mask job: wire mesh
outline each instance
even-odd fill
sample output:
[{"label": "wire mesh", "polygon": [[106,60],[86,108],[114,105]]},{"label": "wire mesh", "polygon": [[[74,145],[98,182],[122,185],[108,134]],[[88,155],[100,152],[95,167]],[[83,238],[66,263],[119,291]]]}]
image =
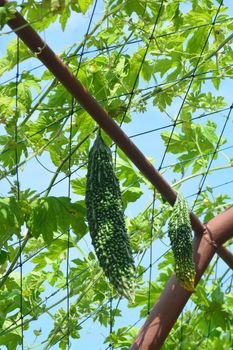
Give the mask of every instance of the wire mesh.
[{"label": "wire mesh", "polygon": [[[210,34],[215,25],[232,21],[233,18],[217,19],[218,11],[212,22],[194,26],[188,26],[180,30],[154,35],[155,25],[152,34],[147,36],[147,40],[137,39],[133,32],[128,34],[123,42],[96,49],[85,49],[90,27],[86,30],[86,36],[80,45],[81,51],[75,52],[76,48],[69,50],[67,54],[62,54],[63,59],[70,64],[73,72],[79,76],[77,70],[82,73],[91,60],[93,53],[97,57],[117,50],[119,56],[126,48],[129,52],[140,45],[146,49],[130,89],[126,88],[124,93],[97,100],[108,109],[113,100],[122,99],[123,113],[118,121],[121,126],[137,144],[142,145],[146,142],[144,137],[148,137],[149,150],[145,148],[145,152],[151,156],[158,158],[158,149],[164,150],[159,156],[161,160],[156,162],[160,171],[170,171],[168,179],[182,186],[187,198],[195,197],[193,207],[197,206],[198,195],[209,191],[204,187],[207,179],[212,191],[225,186],[229,188],[233,180],[221,181],[216,185],[216,179],[212,182],[211,177],[212,163],[221,152],[226,152],[231,156],[232,145],[220,146],[220,142],[224,131],[228,132],[230,128],[228,123],[231,119],[231,101],[228,102],[229,107],[220,108],[203,112],[200,107],[200,113],[191,117],[190,122],[194,123],[199,121],[204,124],[205,117],[218,120],[221,116],[227,115],[215,149],[194,157],[183,160],[177,159],[174,155],[169,153],[169,146],[174,132],[183,126],[185,122],[180,116],[184,105],[187,101],[192,84],[198,79],[205,79],[208,74],[213,78],[219,79],[218,73],[226,74],[232,69],[231,65],[208,70],[201,72],[196,71],[201,60],[205,45],[209,40]],[[58,114],[54,113],[53,120],[32,134],[23,134],[24,127],[30,120],[26,114],[22,120],[22,124],[17,125],[15,141],[17,145],[29,145],[36,136],[48,138],[48,145],[42,149],[45,150],[59,138],[59,133],[52,135],[53,127],[60,126],[60,130],[69,133],[69,145],[67,154],[56,167],[46,158],[40,157],[41,149],[34,152],[22,161],[18,159],[16,150],[15,167],[9,171],[2,171],[1,180],[11,177],[11,173],[16,171],[18,185],[22,177],[27,171],[22,170],[22,165],[29,168],[35,166],[41,174],[43,170],[51,173],[51,177],[46,177],[46,181],[37,189],[40,196],[51,194],[65,195],[65,191],[69,191],[67,196],[72,198],[72,190],[71,179],[76,176],[82,178],[85,173],[86,161],[79,162],[78,166],[74,166],[73,160],[77,151],[82,145],[86,145],[91,142],[95,128],[95,125],[87,131],[79,145],[72,139],[75,128],[74,124],[77,116],[81,115],[82,109],[72,100],[71,106],[65,103],[63,109],[69,112],[64,116],[57,118]],[[194,69],[188,70],[187,74],[168,82],[165,78],[153,85],[147,86],[141,85],[140,74],[147,55],[150,56],[149,51],[151,42],[155,35],[157,40],[179,34],[194,31],[204,27],[210,28],[207,38]],[[138,122],[138,117],[134,111],[135,105],[146,98],[151,104],[156,92],[160,94],[158,89],[165,89],[169,94],[173,84],[186,86],[186,92],[182,100],[182,104],[175,117],[169,117],[171,111],[169,107],[167,113],[161,111],[162,117],[155,119],[147,128],[147,118],[145,122]],[[74,237],[68,230],[67,237],[65,283],[60,287],[49,294],[38,303],[38,307],[47,304],[49,300],[53,300],[52,305],[57,303],[56,296],[66,289],[66,306],[67,312],[66,316],[68,323],[62,329],[63,333],[54,343],[51,337],[51,343],[44,341],[41,346],[55,347],[61,340],[68,339],[66,348],[70,348],[70,331],[71,327],[70,320],[70,310],[73,299],[70,295],[70,285],[86,272],[88,267],[72,278],[69,278],[74,251],[69,247]],[[24,241],[17,238],[11,245],[18,244],[19,248],[19,263],[2,276],[0,280],[4,280],[19,268],[21,280],[20,318],[16,320],[0,334],[4,334],[18,326],[17,322],[21,320],[21,337],[25,337],[24,327],[33,322],[33,318],[26,319],[32,311],[23,312],[23,273],[30,265],[30,261],[48,248],[47,244],[41,247],[33,254],[24,259]],[[185,186],[184,175],[181,180],[172,170],[176,165],[185,165],[191,161],[205,159],[211,159],[204,175],[200,174],[201,182],[196,181],[191,190]],[[142,273],[149,272],[148,306],[148,313],[151,299],[152,265],[157,265],[158,259],[152,260],[152,256],[156,256],[157,247],[152,238],[154,230],[153,226],[156,216],[154,212],[156,205],[155,191],[153,193],[151,212],[151,231],[149,248],[149,255],[146,255],[145,268]],[[114,332],[113,325],[114,316],[113,311],[113,305],[114,299],[110,298],[99,305],[94,311],[87,315],[79,322],[78,326],[85,325],[86,321],[93,319],[94,315],[107,303],[110,307],[110,333]],[[31,120],[37,120],[38,114],[47,108],[46,104],[35,95],[33,111]],[[156,133],[164,130],[170,130],[170,140],[166,146],[156,141]],[[5,86],[15,80],[16,90],[23,73],[19,68],[20,63],[18,61],[16,75],[3,81],[0,86]],[[208,332],[199,341],[199,345],[207,341],[209,335],[214,330],[209,326]],[[138,320],[125,330],[125,335],[135,326],[139,324],[143,319],[134,317]],[[183,317],[180,324],[181,344],[183,337],[183,326],[186,322]],[[132,120],[131,124],[124,122],[128,112],[132,113]],[[73,68],[70,62],[74,57],[78,58],[78,67]],[[34,72],[44,67],[40,65],[31,67],[27,72]],[[0,156],[11,153],[11,148],[5,147]],[[63,234],[54,237],[53,242],[59,241]],[[89,17],[86,26],[91,24],[94,17]],[[189,171],[185,177],[195,178]],[[43,19],[40,15],[32,24]],[[113,349],[115,345],[111,344],[106,349]],[[146,198],[151,200],[152,190]],[[198,188],[199,182],[199,191],[194,194],[194,189]],[[136,212],[141,211],[142,202]],[[149,113],[155,113],[150,106]],[[156,23],[160,19],[158,11]],[[92,9],[93,15],[97,1]],[[24,349],[24,341],[20,346]],[[115,79],[114,74],[109,80]],[[45,307],[45,313],[50,310]],[[164,164],[165,157],[168,165]],[[165,251],[159,258],[164,257]],[[229,170],[233,166],[229,163]],[[30,181],[26,178],[25,183]],[[161,12],[163,5],[161,1]],[[34,111],[35,106],[39,108]],[[136,86],[139,80],[139,87]],[[145,8],[149,4],[145,3]],[[174,105],[174,110],[178,109]],[[157,115],[161,112],[157,110]],[[18,132],[20,137],[16,137]],[[68,183],[68,188],[64,183]],[[104,88],[100,87],[99,91]]]}]

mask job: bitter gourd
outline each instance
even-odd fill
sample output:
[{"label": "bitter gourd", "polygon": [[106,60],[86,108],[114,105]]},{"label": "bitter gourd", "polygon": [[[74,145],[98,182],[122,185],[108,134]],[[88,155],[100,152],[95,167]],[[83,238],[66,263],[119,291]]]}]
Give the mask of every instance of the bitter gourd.
[{"label": "bitter gourd", "polygon": [[120,294],[133,302],[134,296],[135,274],[135,270],[132,252],[130,248],[130,241],[126,229],[120,187],[119,183],[114,171],[111,150],[104,142],[99,133],[89,153],[88,158],[87,180],[86,191],[86,196],[87,220],[92,241],[99,263],[110,282]]},{"label": "bitter gourd", "polygon": [[195,267],[193,259],[192,232],[192,228],[190,220],[188,204],[184,197],[179,193],[178,194],[172,212],[169,223],[168,228],[168,232],[171,243],[171,247],[173,252],[174,260],[174,267],[176,278],[181,287],[189,291],[193,291],[194,287]]}]

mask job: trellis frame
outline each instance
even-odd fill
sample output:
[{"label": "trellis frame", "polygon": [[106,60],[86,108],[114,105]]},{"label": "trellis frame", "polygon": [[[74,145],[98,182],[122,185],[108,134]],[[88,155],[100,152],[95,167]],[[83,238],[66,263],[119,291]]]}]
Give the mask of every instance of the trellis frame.
[{"label": "trellis frame", "polygon": [[[19,12],[16,12],[14,18],[8,21],[8,25],[42,62],[54,76],[71,94],[123,151],[136,166],[160,193],[164,199],[173,205],[176,198],[176,193],[174,190],[152,165],[143,154],[99,104],[88,92],[85,88],[62,61],[41,38],[32,28]],[[179,286],[173,275],[168,282],[158,301],[155,305],[130,350],[155,350],[160,348],[183,309],[191,294]],[[214,218],[207,225],[203,225],[198,218],[192,212],[190,215],[193,228],[195,232],[194,243],[194,257],[196,269],[196,275],[195,284],[197,284],[204,272],[215,252],[233,269],[233,255],[222,245],[228,240],[233,237],[233,207],[231,207]],[[0,0],[0,6],[4,6],[8,0]]]}]

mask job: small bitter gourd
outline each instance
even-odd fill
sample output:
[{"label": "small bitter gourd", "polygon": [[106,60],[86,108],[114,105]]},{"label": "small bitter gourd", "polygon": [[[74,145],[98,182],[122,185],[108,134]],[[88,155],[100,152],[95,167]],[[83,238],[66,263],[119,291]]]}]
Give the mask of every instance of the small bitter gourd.
[{"label": "small bitter gourd", "polygon": [[185,198],[179,193],[178,193],[172,212],[169,223],[168,228],[168,232],[171,244],[171,246],[174,258],[174,267],[176,278],[181,287],[189,291],[193,291],[194,287],[195,267],[193,259],[192,231],[189,212],[188,204]]},{"label": "small bitter gourd", "polygon": [[134,300],[135,272],[134,262],[130,245],[129,237],[126,230],[121,192],[119,183],[114,171],[111,150],[104,142],[99,132],[98,135],[92,147],[89,152],[88,159],[87,181],[86,190],[86,196],[87,220],[92,241],[99,263],[110,282],[120,294],[132,301]]}]

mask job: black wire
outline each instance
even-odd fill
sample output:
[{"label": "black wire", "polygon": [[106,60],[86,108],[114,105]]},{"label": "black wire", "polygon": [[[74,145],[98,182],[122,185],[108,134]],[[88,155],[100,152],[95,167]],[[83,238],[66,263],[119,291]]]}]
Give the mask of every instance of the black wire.
[{"label": "black wire", "polygon": [[[19,304],[20,314],[21,336],[21,349],[23,350],[24,348],[24,333],[23,312],[23,275],[22,254],[22,249],[21,240],[19,240],[19,260],[20,278],[19,276],[20,282],[20,300]],[[19,91],[18,86],[19,88],[19,37],[17,37],[16,59],[16,71],[15,92],[15,97],[16,101],[15,106],[15,142],[17,145],[18,139],[18,120],[19,114],[18,105]],[[18,158],[18,150],[16,146],[15,151],[15,166],[16,176],[17,196],[17,200],[19,203],[20,199],[20,188],[19,179]]]},{"label": "black wire", "polygon": [[[200,158],[213,154],[213,152],[209,152],[211,153],[204,154],[201,156],[191,158],[186,161],[188,161],[198,159],[198,157]],[[63,181],[67,178],[67,175],[65,176],[53,184],[51,188],[52,188]],[[87,163],[88,162],[86,162],[82,164],[77,168],[73,171],[72,170],[72,174],[76,172],[83,167],[85,167]],[[217,151],[215,153],[232,148],[233,146],[231,146],[224,148],[220,149]],[[174,164],[169,165],[172,166],[173,166],[181,164],[187,162],[185,161],[181,161],[183,162],[178,162]],[[48,189],[47,187],[46,189],[40,192],[39,195],[41,195],[47,191]],[[205,117],[205,115],[202,116],[193,118],[194,119]],[[166,167],[165,165],[162,169],[169,167],[168,164]],[[139,182],[141,178],[137,180]],[[155,129],[152,131],[156,131]],[[136,137],[136,136],[137,135],[133,136]],[[168,127],[170,126],[165,126]]]},{"label": "black wire", "polygon": [[[67,300],[67,323],[68,327],[67,334],[68,349],[70,349],[70,301],[69,297],[70,293],[69,280],[69,271],[70,249],[70,228],[68,229],[67,250],[67,264],[66,268]],[[73,96],[72,95],[71,103],[70,124],[69,145],[69,154],[70,154],[68,162],[68,172],[69,170],[68,179],[68,197],[71,198],[71,169],[72,147],[72,135],[73,127],[72,129],[73,121],[74,110],[75,100]],[[95,0],[93,7],[93,8],[87,29],[84,42],[82,48],[79,60],[78,66],[76,71],[76,75],[77,77],[80,69],[83,56],[83,51],[84,53],[85,46],[92,23],[98,0]]]},{"label": "black wire", "polygon": [[[142,132],[135,134],[129,136],[129,138],[133,138],[146,135],[147,134],[159,131],[172,127],[174,124],[175,123],[171,123],[161,127],[155,128]],[[190,121],[192,121],[200,119],[219,113],[227,111],[232,107],[230,106],[231,107],[223,108],[221,109],[213,112],[205,113],[207,114],[202,114],[198,116],[191,118]],[[186,122],[183,120],[179,120],[181,121],[177,121],[176,126],[179,125],[181,125]],[[166,166],[164,166],[159,169],[163,169],[167,167]]]},{"label": "black wire", "polygon": [[[70,113],[69,113],[64,116],[52,122],[45,127],[42,128],[31,135],[29,135],[24,139],[17,142],[17,144],[20,144],[25,142],[42,132],[59,123],[65,119],[70,117]],[[174,125],[174,123],[168,125],[150,130],[130,136],[130,138],[132,138],[147,134],[153,132],[165,129]],[[190,120],[194,120],[198,119],[221,112],[228,110],[230,107],[228,108],[223,108],[219,110],[212,112],[207,113],[193,118]],[[113,97],[100,100],[97,102],[103,102],[122,97],[125,97],[131,94],[129,93],[124,93],[126,94],[121,94]],[[167,83],[161,83],[163,84],[153,85],[153,86],[138,90],[137,94],[138,93],[140,93],[149,89],[153,89],[157,87],[161,87],[162,86],[167,85]],[[6,149],[6,147],[0,154],[1,155],[5,154],[6,152],[10,151],[10,148]],[[74,112],[78,112],[78,111],[83,109],[82,107],[78,107],[78,108],[74,110]],[[185,122],[181,120],[182,121],[177,121],[176,125],[179,125]],[[175,81],[176,82],[180,82],[180,79]],[[206,74],[206,72],[202,73],[200,74]]]},{"label": "black wire", "polygon": [[192,71],[191,78],[187,89],[185,94],[178,112],[174,122],[174,124],[167,143],[166,148],[161,161],[160,165],[158,169],[160,172],[161,167],[162,167],[172,139],[173,134],[177,124],[177,122],[182,110],[187,98],[193,82],[194,81],[195,73],[197,69],[205,49],[208,42],[215,23],[220,10],[223,3],[223,0],[221,0],[221,3],[220,3],[217,11],[206,39],[201,51],[198,57],[197,61],[193,70]]},{"label": "black wire", "polygon": [[230,275],[224,283],[226,283],[230,278],[230,282],[228,286],[225,291],[226,294],[229,294],[231,292],[233,281],[233,274],[232,272],[231,277]]},{"label": "black wire", "polygon": [[[52,293],[47,297],[45,297],[45,299],[40,301],[37,306],[32,308],[25,313],[23,317],[24,318],[29,315],[30,315],[30,313],[37,310],[37,308],[44,304],[48,302],[48,300],[56,295],[65,288],[66,288],[66,283],[65,283],[55,291]],[[0,336],[6,334],[8,330],[9,330],[20,321],[20,318],[19,318],[15,320],[7,327],[0,332]],[[89,265],[88,267],[84,269],[79,273],[73,277],[69,280],[69,284],[74,281],[84,273],[91,268],[90,267]],[[24,322],[25,325],[28,322]]]},{"label": "black wire", "polygon": [[[184,32],[193,30],[212,25],[212,21],[211,23],[203,24],[186,28],[171,32],[156,35],[156,39],[164,37],[167,37],[171,35],[179,34]],[[106,51],[114,50],[123,46],[125,46],[125,43],[126,42],[114,45],[109,45],[108,47],[102,48],[98,48],[90,50],[84,51],[82,55],[86,55],[97,52],[103,53]],[[63,57],[63,60],[67,60],[73,57],[77,57],[81,54],[78,53],[74,54],[68,54]],[[141,39],[135,39],[137,40],[132,40],[127,43],[127,45],[130,45],[138,43],[142,43],[145,42]],[[26,71],[29,72],[29,73],[33,71],[43,67],[45,65],[41,64],[40,64]],[[225,19],[216,21],[215,24],[227,22],[233,20],[233,18],[227,18]],[[14,81],[16,77],[15,76],[11,78],[4,81],[4,82],[0,83],[0,87],[1,86],[11,81]],[[20,76],[23,74],[21,72]]]},{"label": "black wire", "polygon": [[140,74],[141,71],[147,55],[151,41],[154,39],[155,28],[156,29],[159,18],[163,7],[163,1],[165,0],[161,0],[160,6],[156,17],[154,25],[152,31],[151,35],[150,35],[148,43],[147,43],[145,51],[142,59],[138,70],[129,96],[129,100],[124,114],[120,123],[120,127],[122,125],[125,119],[127,113],[130,107],[132,100],[134,96],[136,86],[138,82]]},{"label": "black wire", "polygon": [[[64,233],[59,234],[57,237],[53,239],[52,243],[48,244],[46,244],[42,247],[39,249],[34,253],[22,261],[22,265],[23,265],[27,262],[33,258],[45,249],[51,244],[58,240]],[[17,245],[20,245],[25,240],[23,239],[16,242],[9,246]],[[17,264],[11,271],[11,273],[18,269],[20,266],[20,264]],[[10,273],[6,272],[5,274],[1,276],[0,281],[0,282]]]},{"label": "black wire", "polygon": [[39,18],[29,22],[26,24],[24,24],[18,27],[13,30],[8,31],[6,32],[0,33],[0,36],[11,34],[15,34],[16,33],[17,35],[17,32],[24,28],[31,26],[36,23],[42,20],[46,17],[52,12],[50,10],[47,12]]},{"label": "black wire", "polygon": [[[87,162],[86,162],[82,164],[71,172],[71,174],[73,174],[79,170],[83,167],[85,167],[87,164]],[[65,175],[64,177],[60,179],[52,185],[52,188],[66,179],[68,175]],[[230,182],[226,182],[223,184],[212,187],[213,188],[217,188],[223,186],[223,185],[232,183],[232,181],[228,181]],[[41,195],[47,191],[48,189],[47,187],[46,189],[40,192],[39,195]],[[140,181],[142,179],[140,178],[134,182],[134,184]],[[221,149],[217,152],[219,152],[225,149],[227,149],[229,148],[225,148],[223,149]],[[195,193],[191,195],[189,196],[193,196],[197,194]],[[232,148],[233,146],[230,146],[229,149]],[[206,154],[202,155],[205,156],[206,156]],[[174,166],[174,164],[170,165],[173,166]],[[179,164],[179,163],[180,162],[176,163]],[[195,160],[195,157],[194,158]]]},{"label": "black wire", "polygon": [[[63,233],[60,234],[52,240],[52,242],[48,244],[47,243],[44,245],[34,253],[32,254],[28,257],[22,262],[22,266],[24,264],[35,257],[36,256],[49,246],[49,245],[54,243],[55,242],[65,234]],[[5,278],[5,277],[9,275],[9,274],[7,271],[2,277],[1,275],[0,281]],[[11,272],[15,271],[21,265],[17,264],[11,271]],[[22,243],[23,239],[19,241],[12,244],[11,246]],[[160,215],[162,211],[161,211],[155,215],[154,218],[154,219]]]},{"label": "black wire", "polygon": [[199,159],[204,158],[210,155],[216,154],[223,151],[228,150],[232,148],[233,148],[233,145],[230,146],[221,148],[217,150],[211,151],[213,152],[204,153],[201,155],[194,157],[181,161],[167,165],[162,167],[161,170],[164,169],[170,168],[175,166],[184,164],[191,161]]},{"label": "black wire", "polygon": [[[110,299],[107,300],[102,303],[101,303],[99,307],[87,316],[83,321],[79,322],[80,323],[76,326],[81,326],[83,324],[89,319],[96,314],[99,310],[110,302]],[[153,265],[161,259],[170,249],[169,249],[166,251],[159,257],[155,260],[154,261],[152,265]],[[143,272],[138,275],[138,278],[142,276],[150,267],[149,265]],[[66,335],[64,335],[56,341],[57,342],[52,345],[54,345],[56,344],[63,339]],[[135,325],[143,318],[140,318],[141,319],[137,321],[133,324]],[[130,326],[127,330],[127,331],[131,329],[134,326]],[[121,299],[122,298],[119,298],[119,303]],[[108,349],[110,345],[109,343],[108,347]],[[0,335],[1,337],[1,333],[0,331]]]},{"label": "black wire", "polygon": [[[77,327],[79,327],[83,324],[98,312],[106,305],[109,303],[109,300],[106,301],[99,305],[99,307],[87,316],[86,315],[86,319],[85,317],[84,320],[78,323]],[[52,344],[54,345],[61,341],[66,335],[65,335],[60,338],[54,343]]]},{"label": "black wire", "polygon": [[[109,329],[109,336],[111,336],[113,331],[113,324],[114,320],[113,316],[114,318],[113,313],[113,305],[112,305],[113,303],[112,292],[111,295],[109,299],[110,309],[110,314]],[[111,350],[113,350],[113,346],[111,342],[110,341],[109,348]]]},{"label": "black wire", "polygon": [[194,208],[199,196],[201,192],[207,177],[210,171],[211,166],[215,157],[216,151],[217,151],[222,139],[222,137],[224,133],[225,129],[230,117],[232,111],[233,105],[233,104],[232,104],[229,110],[228,116],[227,117],[225,121],[220,135],[218,139],[218,141],[216,145],[215,150],[210,160],[206,171],[199,183],[198,189],[199,188],[197,195],[193,204],[193,208]]},{"label": "black wire", "polygon": [[[156,17],[155,23],[153,27],[151,35],[150,35],[148,43],[147,43],[145,51],[138,70],[131,90],[128,94],[129,94],[129,99],[122,118],[119,125],[121,127],[126,117],[127,113],[130,108],[132,101],[133,98],[135,93],[135,89],[139,79],[140,73],[141,71],[147,55],[151,41],[152,41],[157,24],[163,4],[163,0],[162,0],[160,5],[158,13]],[[143,18],[146,11],[146,8],[147,2],[146,2],[144,10],[142,17]],[[115,151],[115,159],[116,161],[117,146],[116,144]],[[129,36],[130,39],[130,37],[133,32],[131,32]]]},{"label": "black wire", "polygon": [[[130,330],[134,327],[141,321],[144,319],[142,317],[140,318],[135,322],[134,321],[133,325],[129,326],[123,333],[120,334],[122,335],[126,334],[127,335]],[[108,346],[103,350],[107,350],[110,349],[110,346]]]},{"label": "black wire", "polygon": [[[65,119],[69,120],[67,119],[71,116],[69,112],[68,114],[54,121],[31,135],[27,136],[27,138],[19,141],[18,141],[17,145],[27,141],[28,139],[32,138],[42,132],[59,123]],[[155,128],[139,133],[129,136],[129,138],[133,138],[144,135],[154,132],[162,130],[173,126],[173,122],[171,125],[171,123],[161,127]],[[205,113],[207,114],[202,114],[199,116],[194,117],[189,120],[191,121],[204,118],[208,116],[227,111],[231,108],[231,106],[229,107],[220,109],[216,111]],[[4,149],[0,154],[1,155],[5,154],[7,152],[11,150],[9,149]],[[181,120],[177,122],[177,125],[180,125],[184,123],[184,122],[185,121]],[[77,112],[83,108],[78,108],[73,112]],[[120,96],[117,96],[113,98],[117,98]],[[164,168],[163,166],[161,169]]]},{"label": "black wire", "polygon": [[[66,314],[67,320],[67,344],[69,350],[70,348],[70,296],[69,273],[70,269],[69,265],[70,261],[70,236],[71,232],[70,231],[70,226],[67,231],[67,246],[66,267],[66,292],[67,296],[66,303],[66,310],[67,316]],[[69,141],[69,150],[68,171],[68,198],[71,198],[71,168],[72,148],[72,129],[73,119],[74,101],[72,97],[71,111],[70,116],[70,120]]]},{"label": "black wire", "polygon": [[[36,308],[34,307],[27,311],[23,316],[23,318],[24,318],[30,314],[31,312],[36,311],[36,309],[45,303],[47,303],[49,299],[53,297],[66,287],[66,283],[65,283],[55,291],[43,300],[39,302]],[[8,330],[9,330],[20,321],[20,317],[19,319],[15,320],[6,328],[0,332],[0,336],[6,334]],[[81,272],[74,276],[69,280],[69,284],[75,280],[79,277],[85,272],[90,269],[91,265],[89,265],[83,270]],[[97,310],[104,305],[110,302],[107,300],[102,303],[98,309],[86,317],[86,319],[78,324],[79,325],[83,324],[87,320],[94,314],[99,311]],[[161,260],[168,251],[170,251],[170,248],[167,250],[157,258],[153,261],[152,265],[156,264],[159,260]],[[145,272],[147,272],[150,267],[149,265],[148,267],[143,270],[138,276],[138,278],[142,276]],[[27,323],[25,320],[24,325]],[[122,298],[118,299],[121,300],[121,299]]]},{"label": "black wire", "polygon": [[151,292],[152,274],[152,263],[153,249],[152,245],[153,241],[154,225],[155,215],[155,207],[156,195],[156,191],[154,187],[153,196],[152,210],[151,217],[151,223],[150,236],[149,255],[149,275],[148,298],[148,311],[147,309],[148,315],[150,312],[151,296]]},{"label": "black wire", "polygon": [[[54,126],[54,123],[53,124]],[[136,136],[136,135],[135,134],[135,136]]]},{"label": "black wire", "polygon": [[[51,339],[48,340],[48,345],[47,343],[46,349],[51,347],[50,345],[56,335],[56,333],[55,331],[52,335]],[[62,339],[68,336],[69,333],[67,331],[67,333],[57,340],[55,341],[57,342],[53,342],[53,345],[57,344]],[[92,287],[98,282],[101,276],[99,276],[92,282],[91,287]],[[60,327],[56,327],[57,329],[57,331],[62,331],[62,324],[65,319],[64,317],[62,321],[59,326]],[[78,327],[80,324],[77,325],[77,326]],[[78,302],[74,303],[77,304],[77,303]]]},{"label": "black wire", "polygon": [[[42,247],[36,252],[31,255],[25,259],[22,263],[23,264],[24,264],[33,258],[40,253],[45,249],[51,244],[52,244],[56,241],[62,236],[65,234],[63,232],[56,237],[54,238],[50,244],[46,244]],[[12,272],[18,269],[19,265],[17,265],[10,271]],[[154,219],[159,216],[162,212],[162,209],[161,211],[157,213],[154,217]],[[1,277],[0,280],[0,281],[5,278],[8,274],[7,272],[6,274]],[[19,240],[18,242],[11,244],[19,244]],[[143,273],[147,271],[146,269]],[[151,203],[150,207],[152,205]],[[157,263],[157,260],[156,261]]]},{"label": "black wire", "polygon": [[217,326],[212,329],[211,328],[211,318],[208,323],[208,329],[207,334],[200,339],[194,349],[195,350],[199,349],[200,345],[205,341],[207,342],[210,335],[217,327]]}]

